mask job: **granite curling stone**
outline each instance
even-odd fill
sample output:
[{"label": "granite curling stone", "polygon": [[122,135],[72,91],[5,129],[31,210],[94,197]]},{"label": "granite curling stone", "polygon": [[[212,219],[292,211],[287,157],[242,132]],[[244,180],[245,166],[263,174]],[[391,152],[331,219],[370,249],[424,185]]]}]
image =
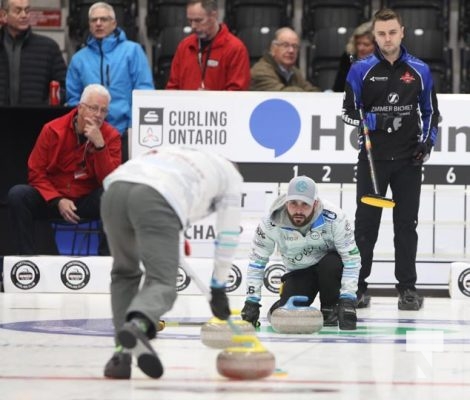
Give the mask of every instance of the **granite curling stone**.
[{"label": "granite curling stone", "polygon": [[202,343],[208,347],[222,349],[235,345],[232,339],[235,333],[243,335],[255,335],[255,329],[251,323],[243,320],[234,319],[232,322],[236,328],[236,332],[234,332],[227,322],[214,317],[212,318],[201,327],[201,332],[200,334]]},{"label": "granite curling stone", "polygon": [[224,350],[218,354],[216,367],[219,374],[227,378],[237,380],[253,380],[265,378],[269,376],[274,372],[276,363],[274,355],[263,347],[256,336],[235,335],[232,340],[236,343],[240,343],[240,346],[230,347]]},{"label": "granite curling stone", "polygon": [[309,334],[317,332],[321,330],[323,326],[323,316],[321,312],[314,307],[308,306],[297,306],[293,303],[297,301],[301,302],[305,302],[309,299],[305,296],[292,296],[285,305],[278,308],[273,311],[269,319],[273,330],[279,333],[294,334]]}]

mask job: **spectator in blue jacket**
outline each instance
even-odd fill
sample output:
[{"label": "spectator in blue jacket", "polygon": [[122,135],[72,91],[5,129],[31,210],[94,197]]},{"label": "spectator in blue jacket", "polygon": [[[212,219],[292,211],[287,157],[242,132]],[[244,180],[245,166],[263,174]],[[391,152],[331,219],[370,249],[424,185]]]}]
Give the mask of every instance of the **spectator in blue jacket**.
[{"label": "spectator in blue jacket", "polygon": [[107,120],[112,125],[122,134],[123,161],[128,160],[128,130],[131,126],[132,92],[135,89],[154,89],[152,74],[146,55],[139,44],[128,40],[123,30],[117,26],[115,13],[112,6],[104,2],[97,2],[91,6],[88,13],[90,34],[85,47],[77,52],[71,59],[66,78],[66,92],[68,105],[74,106],[78,104],[83,89],[89,84],[98,83],[106,87],[110,92],[112,99]]}]

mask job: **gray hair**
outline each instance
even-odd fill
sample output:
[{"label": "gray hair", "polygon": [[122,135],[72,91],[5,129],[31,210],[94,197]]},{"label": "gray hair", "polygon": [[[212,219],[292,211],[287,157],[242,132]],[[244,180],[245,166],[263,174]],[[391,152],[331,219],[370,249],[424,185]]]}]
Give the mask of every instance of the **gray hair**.
[{"label": "gray hair", "polygon": [[211,12],[218,11],[218,7],[217,0],[189,0],[187,4],[187,6],[188,6],[200,3],[202,7],[205,11],[209,13]]},{"label": "gray hair", "polygon": [[289,27],[281,27],[275,31],[272,42],[276,42],[279,38],[280,35],[285,32],[289,32],[294,33],[298,38],[299,36],[296,31]]},{"label": "gray hair", "polygon": [[99,84],[91,84],[87,86],[86,86],[82,93],[80,100],[80,103],[86,102],[88,98],[89,98],[91,94],[98,94],[106,97],[108,101],[108,104],[111,100],[111,96],[108,90],[103,86]]},{"label": "gray hair", "polygon": [[103,8],[107,10],[114,21],[116,18],[114,8],[109,4],[105,2],[96,2],[90,6],[88,13],[88,17],[90,18],[93,11],[98,8]]}]

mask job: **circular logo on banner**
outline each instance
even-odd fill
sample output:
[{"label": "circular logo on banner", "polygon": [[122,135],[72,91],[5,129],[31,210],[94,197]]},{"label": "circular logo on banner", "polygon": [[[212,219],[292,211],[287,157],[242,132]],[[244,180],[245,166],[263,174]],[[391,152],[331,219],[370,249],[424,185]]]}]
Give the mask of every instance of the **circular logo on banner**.
[{"label": "circular logo on banner", "polygon": [[458,278],[458,285],[461,292],[466,296],[470,297],[470,268],[469,268],[462,271]]},{"label": "circular logo on banner", "polygon": [[86,264],[78,260],[74,260],[67,263],[62,267],[61,274],[61,279],[64,285],[68,288],[74,290],[79,290],[85,287],[88,283],[90,279],[90,273],[89,269]]},{"label": "circular logo on banner", "polygon": [[226,292],[232,292],[236,290],[240,287],[242,278],[241,277],[241,273],[240,269],[235,265],[233,263],[229,273],[227,281],[227,285],[225,289]]},{"label": "circular logo on banner", "polygon": [[187,288],[191,281],[190,277],[188,275],[184,269],[180,266],[178,266],[177,280],[176,282],[177,288],[177,292],[185,290]]},{"label": "circular logo on banner", "polygon": [[265,286],[270,292],[278,294],[280,289],[281,283],[281,278],[285,273],[285,266],[282,264],[273,264],[266,268],[263,281]]},{"label": "circular logo on banner", "polygon": [[18,288],[24,290],[28,290],[34,288],[38,283],[40,279],[40,272],[37,266],[32,262],[28,260],[24,260],[15,264],[12,269],[10,274],[12,283]]}]

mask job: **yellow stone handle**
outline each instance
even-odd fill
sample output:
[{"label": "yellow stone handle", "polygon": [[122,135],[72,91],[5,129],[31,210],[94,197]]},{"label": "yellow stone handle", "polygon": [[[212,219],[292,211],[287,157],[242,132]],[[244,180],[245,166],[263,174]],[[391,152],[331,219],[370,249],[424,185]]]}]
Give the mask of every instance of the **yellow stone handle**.
[{"label": "yellow stone handle", "polygon": [[243,346],[230,347],[226,349],[226,351],[233,352],[266,352],[266,350],[261,343],[258,338],[254,335],[233,335],[231,340],[235,343],[239,343]]}]

